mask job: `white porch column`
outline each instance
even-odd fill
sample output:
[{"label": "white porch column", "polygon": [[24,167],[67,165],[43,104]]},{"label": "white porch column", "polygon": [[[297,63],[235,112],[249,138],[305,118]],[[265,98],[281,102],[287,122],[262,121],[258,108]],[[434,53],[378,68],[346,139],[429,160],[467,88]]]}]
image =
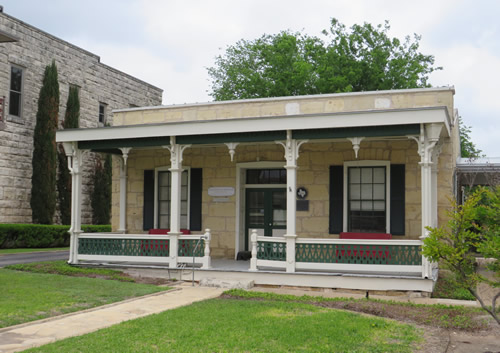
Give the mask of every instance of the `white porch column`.
[{"label": "white porch column", "polygon": [[286,239],[286,253],[287,255],[286,272],[295,272],[295,240],[297,236],[296,233],[296,200],[297,178],[297,160],[299,156],[299,150],[301,145],[308,140],[303,140],[299,141],[292,138],[292,131],[287,129],[287,139],[285,143],[278,141],[276,142],[285,148],[285,154],[286,164],[285,168],[287,172],[287,189],[286,193],[287,201],[287,218],[286,233],[284,236]]},{"label": "white porch column", "polygon": [[438,172],[439,156],[442,150],[442,145],[443,147],[442,141],[438,141],[438,142],[433,150],[432,156],[431,175],[431,225],[433,227],[438,227]]},{"label": "white porch column", "polygon": [[127,203],[127,164],[128,154],[132,148],[120,148],[122,155],[120,169],[120,208],[119,206],[120,211],[119,226],[118,232],[125,234],[127,232],[126,225]]},{"label": "white porch column", "polygon": [[182,234],[180,231],[181,205],[181,194],[182,164],[182,157],[184,150],[191,145],[177,145],[175,136],[170,137],[170,146],[164,146],[170,151],[171,167],[169,170],[171,174],[171,189],[170,228],[169,234],[170,238],[170,267],[177,267],[178,241],[178,237]]},{"label": "white porch column", "polygon": [[71,225],[69,230],[70,236],[70,251],[68,264],[77,264],[78,262],[77,258],[78,250],[78,235],[82,233],[81,226],[81,215],[82,181],[83,151],[78,149],[77,143],[64,143],[63,146],[68,159],[68,166],[72,179],[71,208]]},{"label": "white porch column", "polygon": [[[418,142],[418,151],[421,158],[420,164],[421,168],[421,239],[428,237],[428,231],[426,227],[434,226],[433,218],[433,210],[437,213],[437,208],[434,204],[437,200],[434,190],[438,191],[434,187],[432,172],[434,149],[439,140],[442,127],[440,124],[421,124],[421,130],[419,138],[411,137]],[[432,267],[430,262],[422,255],[422,278],[432,278]],[[434,179],[437,181],[437,177]]]}]

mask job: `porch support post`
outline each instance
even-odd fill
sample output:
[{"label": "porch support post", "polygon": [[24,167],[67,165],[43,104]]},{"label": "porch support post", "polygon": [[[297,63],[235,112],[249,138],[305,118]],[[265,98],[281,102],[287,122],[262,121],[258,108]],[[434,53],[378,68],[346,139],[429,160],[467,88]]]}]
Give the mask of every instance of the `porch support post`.
[{"label": "porch support post", "polygon": [[438,142],[433,150],[432,156],[431,177],[431,194],[432,198],[431,202],[432,206],[431,213],[431,217],[432,227],[438,227],[438,163],[439,163],[438,159],[443,147],[442,141],[438,141]]},{"label": "porch support post", "polygon": [[211,232],[210,229],[205,229],[204,240],[204,256],[202,265],[202,269],[210,269],[211,267],[210,247],[211,236]]},{"label": "porch support post", "polygon": [[73,264],[78,264],[78,237],[81,232],[81,219],[82,177],[81,173],[83,161],[83,151],[78,149],[77,143],[64,143],[63,146],[68,159],[68,168],[70,172],[72,180],[71,207],[71,225],[69,230],[70,236],[70,251],[68,263]]},{"label": "porch support post", "polygon": [[128,154],[132,148],[119,148],[122,152],[121,164],[120,169],[120,210],[119,227],[118,231],[124,234],[127,232],[126,225],[127,203],[127,164]]},{"label": "porch support post", "polygon": [[249,271],[256,271],[258,270],[257,265],[257,231],[258,230],[254,229],[251,232],[251,253],[250,266]]},{"label": "porch support post", "polygon": [[170,151],[171,167],[169,170],[171,174],[171,189],[170,230],[168,234],[170,241],[170,267],[177,267],[178,253],[178,238],[181,234],[180,230],[181,204],[181,193],[182,163],[182,157],[184,150],[191,145],[177,145],[175,136],[170,137],[170,146],[164,146]]},{"label": "porch support post", "polygon": [[292,131],[287,129],[287,138],[286,142],[277,141],[277,143],[283,146],[285,150],[285,154],[286,164],[285,168],[287,172],[287,190],[286,194],[287,200],[287,218],[286,233],[284,236],[286,239],[286,255],[287,253],[286,268],[286,272],[295,272],[295,240],[297,236],[296,233],[296,200],[297,178],[297,160],[299,156],[299,150],[301,145],[308,141],[304,140],[299,141],[292,138]]},{"label": "porch support post", "polygon": [[[422,223],[420,239],[425,239],[428,235],[429,231],[425,228],[429,226],[434,226],[433,221],[433,212],[434,208],[433,203],[438,200],[432,195],[434,190],[433,185],[432,169],[433,161],[433,151],[439,140],[442,127],[440,124],[421,124],[421,132],[419,138],[411,137],[418,142],[418,152],[421,158],[420,164],[421,168],[421,221]],[[432,266],[428,259],[422,256],[422,278],[432,278]]]}]

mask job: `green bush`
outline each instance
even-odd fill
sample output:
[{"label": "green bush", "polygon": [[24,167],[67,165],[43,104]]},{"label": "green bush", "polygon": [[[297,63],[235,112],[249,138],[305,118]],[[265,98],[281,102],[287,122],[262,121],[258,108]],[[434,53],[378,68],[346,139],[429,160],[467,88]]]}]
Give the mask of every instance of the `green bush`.
[{"label": "green bush", "polygon": [[[69,246],[70,240],[70,235],[68,231],[70,227],[67,225],[48,225],[26,224],[0,224],[0,248],[45,248]],[[111,225],[87,225],[82,227],[83,232],[111,232]]]}]

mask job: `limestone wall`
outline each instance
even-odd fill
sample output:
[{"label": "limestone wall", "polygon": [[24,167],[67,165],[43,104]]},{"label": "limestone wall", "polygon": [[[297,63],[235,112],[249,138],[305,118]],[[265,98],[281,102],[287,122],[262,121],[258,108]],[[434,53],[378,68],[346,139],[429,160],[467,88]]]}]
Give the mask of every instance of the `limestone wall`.
[{"label": "limestone wall", "polygon": [[[107,121],[112,124],[113,120],[112,110],[133,106],[149,106],[161,104],[162,93],[160,89],[101,63],[99,57],[7,15],[0,12],[0,30],[16,37],[20,41],[12,43],[0,43],[0,96],[5,96],[7,100],[5,118],[6,122],[0,126],[0,222],[19,223],[31,222],[30,196],[31,190],[31,173],[33,134],[35,124],[38,98],[45,67],[55,59],[59,75],[60,99],[59,120],[63,120],[68,93],[70,84],[78,86],[80,91],[80,128],[98,127],[99,102],[107,104]],[[22,113],[21,119],[8,114],[10,75],[11,65],[23,68]],[[88,196],[88,177],[84,178],[83,223],[89,223],[91,218]],[[86,176],[93,166],[94,155],[88,155],[85,161]]]}]

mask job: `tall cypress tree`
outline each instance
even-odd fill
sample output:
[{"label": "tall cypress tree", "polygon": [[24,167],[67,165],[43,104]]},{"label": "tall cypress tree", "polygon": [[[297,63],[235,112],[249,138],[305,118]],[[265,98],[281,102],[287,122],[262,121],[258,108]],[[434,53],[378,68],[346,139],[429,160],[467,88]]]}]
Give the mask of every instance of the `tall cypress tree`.
[{"label": "tall cypress tree", "polygon": [[[58,201],[61,220],[62,224],[66,225],[71,223],[71,180],[68,167],[67,157],[61,144],[58,151],[58,177],[57,181]],[[80,105],[78,88],[74,86],[70,86],[65,115],[62,126],[66,129],[79,127],[79,123]]]},{"label": "tall cypress tree", "polygon": [[112,157],[108,153],[104,159],[104,166],[102,162],[102,158],[96,158],[96,163],[92,180],[93,188],[91,195],[92,218],[93,224],[109,224],[111,220],[111,194],[112,172]]},{"label": "tall cypress tree", "polygon": [[52,224],[56,205],[56,174],[57,152],[55,139],[55,135],[58,125],[59,101],[59,89],[57,68],[54,60],[52,64],[47,66],[45,70],[42,87],[40,91],[38,103],[38,110],[36,116],[36,124],[34,134],[34,146],[32,164],[33,169],[31,198],[30,202],[32,210],[32,217],[33,223],[46,224]]}]

